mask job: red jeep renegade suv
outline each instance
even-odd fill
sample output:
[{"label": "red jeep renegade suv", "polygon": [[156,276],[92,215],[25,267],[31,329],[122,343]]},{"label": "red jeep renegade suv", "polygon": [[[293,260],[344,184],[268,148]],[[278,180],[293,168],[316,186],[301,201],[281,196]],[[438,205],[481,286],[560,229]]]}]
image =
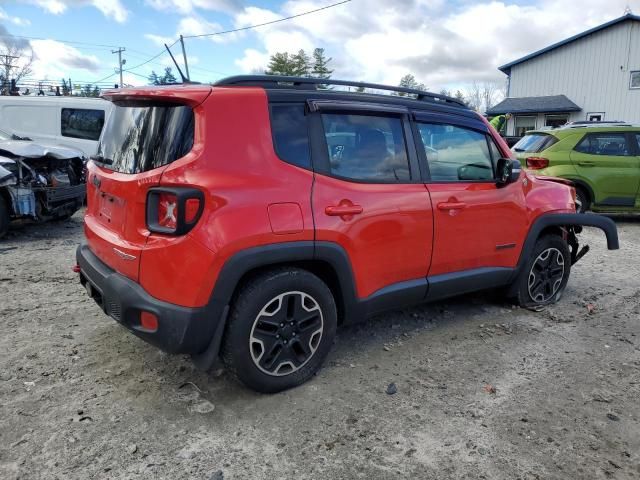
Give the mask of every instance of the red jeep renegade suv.
[{"label": "red jeep renegade suv", "polygon": [[[128,89],[108,92],[104,97],[116,105],[104,129],[98,152],[88,166],[88,204],[85,220],[86,241],[76,250],[81,282],[105,313],[143,339],[167,351],[191,354],[199,367],[209,369],[221,358],[228,369],[250,388],[265,392],[279,391],[305,382],[317,371],[331,347],[338,325],[391,309],[483,289],[501,287],[521,305],[536,306],[558,301],[566,285],[571,267],[587,250],[579,249],[576,235],[584,224],[604,230],[610,250],[618,248],[616,225],[606,217],[575,214],[575,190],[563,180],[534,178],[522,170],[503,141],[482,117],[455,99],[426,92],[371,84],[287,77],[244,76],[225,79],[215,84]],[[325,88],[327,84],[365,88],[377,93],[357,93]]]}]

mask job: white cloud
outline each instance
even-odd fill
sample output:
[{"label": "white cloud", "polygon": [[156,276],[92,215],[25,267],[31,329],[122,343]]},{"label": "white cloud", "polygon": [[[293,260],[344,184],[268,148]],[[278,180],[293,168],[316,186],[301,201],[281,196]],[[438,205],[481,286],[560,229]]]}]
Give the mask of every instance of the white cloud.
[{"label": "white cloud", "polygon": [[243,1],[239,0],[145,0],[146,4],[157,10],[170,11],[177,11],[182,14],[189,14],[198,9],[213,11],[217,11],[229,13],[236,13],[241,10]]},{"label": "white cloud", "polygon": [[[412,73],[432,90],[480,81],[504,81],[504,75],[497,70],[498,66],[621,15],[628,0],[588,0],[572,3],[561,0],[541,0],[534,4],[519,5],[496,1],[485,1],[474,4],[421,0],[367,0],[365,9],[362,2],[354,2],[284,22],[251,30],[260,43],[260,47],[245,50],[243,56],[235,61],[236,66],[246,73],[266,65],[271,54],[280,51],[294,52],[301,48],[324,47],[327,54],[333,58],[334,77],[396,84],[403,74]],[[235,16],[236,27],[258,24],[319,8],[313,0],[289,0],[277,11],[249,6]]]},{"label": "white cloud", "polygon": [[145,34],[144,37],[151,41],[158,46],[163,47],[165,43],[169,45],[174,42],[175,38],[163,36],[161,35],[149,34]]},{"label": "white cloud", "polygon": [[77,49],[68,45],[52,40],[32,40],[31,44],[34,54],[33,73],[33,77],[38,79],[49,78],[58,78],[67,77],[69,69],[84,70],[92,74],[96,74],[101,70],[102,64],[96,56],[84,54]]},{"label": "white cloud", "polygon": [[92,6],[100,11],[105,17],[110,18],[120,23],[127,21],[129,13],[120,0],[19,0],[23,3],[27,3],[38,6],[51,14],[58,15],[65,13],[70,8],[85,6]]},{"label": "white cloud", "polygon": [[20,26],[27,26],[31,24],[30,20],[19,17],[9,15],[4,9],[0,8],[0,21],[7,21],[15,25]]}]

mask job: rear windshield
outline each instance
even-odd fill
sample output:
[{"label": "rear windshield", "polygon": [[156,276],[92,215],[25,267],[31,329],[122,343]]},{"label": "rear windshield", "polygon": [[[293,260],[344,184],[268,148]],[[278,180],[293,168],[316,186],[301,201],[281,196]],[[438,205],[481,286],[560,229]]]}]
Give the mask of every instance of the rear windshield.
[{"label": "rear windshield", "polygon": [[138,173],[164,166],[185,155],[192,149],[194,138],[194,115],[191,107],[176,105],[152,105],[139,103],[135,105],[117,105],[107,120],[98,148],[96,160],[105,167],[121,173]]},{"label": "rear windshield", "polygon": [[547,134],[537,133],[533,134],[527,135],[520,139],[512,148],[513,151],[517,153],[521,152],[534,153],[540,152],[548,148],[558,141],[555,136]]}]

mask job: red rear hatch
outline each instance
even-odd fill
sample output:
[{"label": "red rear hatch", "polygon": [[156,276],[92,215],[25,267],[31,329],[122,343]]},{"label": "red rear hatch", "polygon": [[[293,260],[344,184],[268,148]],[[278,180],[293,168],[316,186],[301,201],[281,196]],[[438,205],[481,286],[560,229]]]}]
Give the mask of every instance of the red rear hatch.
[{"label": "red rear hatch", "polygon": [[85,218],[85,233],[89,247],[101,260],[115,270],[133,280],[138,281],[140,256],[149,234],[146,224],[146,202],[148,190],[159,184],[163,172],[167,165],[179,158],[194,154],[195,116],[194,109],[204,101],[211,92],[211,86],[178,86],[138,89],[126,89],[108,92],[103,97],[115,103],[116,107],[104,128],[97,154],[88,164],[87,191],[87,206]]}]

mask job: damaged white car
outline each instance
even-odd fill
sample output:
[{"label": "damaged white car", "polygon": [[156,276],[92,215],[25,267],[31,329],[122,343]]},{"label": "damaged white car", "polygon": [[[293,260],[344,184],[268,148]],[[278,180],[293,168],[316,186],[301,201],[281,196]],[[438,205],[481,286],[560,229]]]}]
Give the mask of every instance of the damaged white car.
[{"label": "damaged white car", "polygon": [[36,144],[28,139],[22,138],[0,131],[0,238],[8,231],[9,224],[12,219],[29,218],[39,221],[68,218],[82,206],[86,195],[85,176],[85,168],[86,162],[83,152],[69,148]]}]

